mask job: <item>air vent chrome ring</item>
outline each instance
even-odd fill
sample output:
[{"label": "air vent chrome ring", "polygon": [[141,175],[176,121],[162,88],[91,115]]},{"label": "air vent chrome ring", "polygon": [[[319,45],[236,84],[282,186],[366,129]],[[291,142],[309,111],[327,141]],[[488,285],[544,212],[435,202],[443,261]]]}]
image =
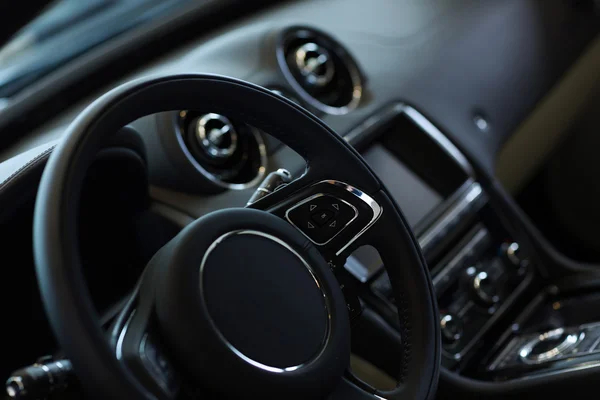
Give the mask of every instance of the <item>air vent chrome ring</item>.
[{"label": "air vent chrome ring", "polygon": [[292,27],[280,33],[275,50],[277,61],[284,77],[287,82],[304,102],[316,109],[329,114],[338,115],[346,114],[357,107],[361,101],[364,90],[364,79],[356,61],[342,45],[330,36],[314,28],[302,27]]},{"label": "air vent chrome ring", "polygon": [[222,115],[214,113],[196,113],[185,110],[176,114],[175,133],[178,144],[186,158],[194,168],[198,172],[213,185],[222,189],[243,190],[256,185],[264,178],[267,167],[267,149],[261,134],[257,129],[247,124],[235,123]]}]

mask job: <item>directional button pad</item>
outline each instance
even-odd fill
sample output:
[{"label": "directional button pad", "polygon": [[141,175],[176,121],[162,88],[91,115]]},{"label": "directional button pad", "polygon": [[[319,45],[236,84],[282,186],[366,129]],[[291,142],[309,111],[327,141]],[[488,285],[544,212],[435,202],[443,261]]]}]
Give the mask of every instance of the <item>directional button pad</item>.
[{"label": "directional button pad", "polygon": [[340,199],[331,195],[317,194],[306,199],[289,209],[286,215],[287,219],[313,241],[317,244],[324,244],[328,242],[339,233],[357,217],[358,213],[355,207]]},{"label": "directional button pad", "polygon": [[311,220],[313,221],[320,227],[326,224],[332,219],[335,214],[331,211],[326,209],[322,209],[322,210],[316,212],[312,214],[311,215]]}]

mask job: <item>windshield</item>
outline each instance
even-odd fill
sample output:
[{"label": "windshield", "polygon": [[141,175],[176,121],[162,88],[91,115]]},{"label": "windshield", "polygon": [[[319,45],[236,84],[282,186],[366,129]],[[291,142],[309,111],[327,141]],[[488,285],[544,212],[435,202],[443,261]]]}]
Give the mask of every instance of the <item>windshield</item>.
[{"label": "windshield", "polygon": [[0,50],[0,100],[12,97],[28,85],[66,62],[113,37],[140,24],[161,16],[183,3],[198,0],[59,0],[52,3],[45,11],[23,28],[8,42]]}]

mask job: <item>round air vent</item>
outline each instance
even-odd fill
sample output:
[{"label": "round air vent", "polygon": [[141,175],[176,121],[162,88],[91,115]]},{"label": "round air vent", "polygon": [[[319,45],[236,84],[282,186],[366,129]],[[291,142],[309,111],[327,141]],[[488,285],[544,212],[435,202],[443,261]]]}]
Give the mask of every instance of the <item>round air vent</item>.
[{"label": "round air vent", "polygon": [[258,130],[244,123],[231,120],[225,116],[215,113],[200,111],[182,111],[177,114],[175,132],[179,143],[184,153],[195,169],[217,187],[229,189],[244,189],[258,183],[264,176],[266,170],[267,156],[265,144]]},{"label": "round air vent", "polygon": [[317,109],[330,114],[344,114],[357,107],[361,99],[363,91],[363,78],[357,64],[353,58],[343,46],[327,34],[312,28],[294,27],[283,31],[279,38],[276,49],[277,60],[282,71],[288,82],[305,102]]}]

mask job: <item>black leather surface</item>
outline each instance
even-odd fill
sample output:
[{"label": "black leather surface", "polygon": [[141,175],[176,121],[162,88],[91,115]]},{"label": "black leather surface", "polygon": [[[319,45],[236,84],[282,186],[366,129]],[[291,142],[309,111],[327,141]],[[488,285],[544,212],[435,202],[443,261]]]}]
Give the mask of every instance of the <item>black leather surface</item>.
[{"label": "black leather surface", "polygon": [[[68,130],[66,138],[54,151],[44,172],[36,204],[34,230],[35,257],[39,283],[46,308],[59,341],[77,369],[83,382],[92,392],[115,398],[150,398],[148,393],[123,370],[104,339],[82,278],[80,261],[77,252],[76,216],[71,211],[76,209],[84,174],[101,145],[118,129],[133,120],[147,114],[174,109],[203,108],[210,105],[215,111],[246,120],[258,128],[267,131],[308,159],[308,172],[298,182],[307,184],[327,177],[349,182],[368,193],[377,193],[389,215],[380,219],[390,224],[387,233],[378,238],[389,243],[383,249],[394,262],[404,261],[397,277],[392,279],[400,299],[406,299],[406,312],[401,310],[403,329],[411,340],[403,360],[405,367],[403,385],[393,397],[428,398],[433,397],[439,371],[439,330],[433,292],[426,267],[415,240],[397,209],[380,190],[381,184],[355,150],[322,123],[302,109],[262,88],[221,77],[187,75],[140,80],[120,87],[100,98],[78,117]],[[390,238],[399,238],[401,243],[391,243]]]}]

